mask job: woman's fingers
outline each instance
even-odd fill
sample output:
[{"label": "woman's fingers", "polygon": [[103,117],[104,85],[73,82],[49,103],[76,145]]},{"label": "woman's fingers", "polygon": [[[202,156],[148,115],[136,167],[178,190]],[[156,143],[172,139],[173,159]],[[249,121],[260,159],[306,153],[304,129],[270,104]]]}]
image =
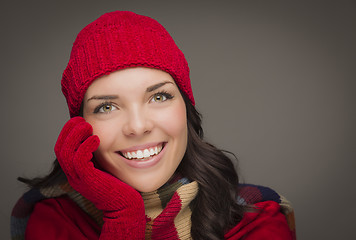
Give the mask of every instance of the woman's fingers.
[{"label": "woman's fingers", "polygon": [[76,177],[76,173],[74,167],[73,162],[77,151],[80,146],[86,139],[92,135],[93,130],[90,124],[86,122],[82,119],[75,119],[72,121],[70,120],[65,126],[63,130],[65,133],[61,137],[65,139],[60,139],[57,141],[62,141],[60,142],[56,151],[57,158],[64,172],[66,173],[67,177]]},{"label": "woman's fingers", "polygon": [[86,121],[81,117],[73,117],[75,118],[71,118],[63,127],[58,138],[54,149],[57,156],[58,158],[58,155],[60,152],[62,148],[62,146],[66,140],[68,135],[78,123]]},{"label": "woman's fingers", "polygon": [[93,162],[91,161],[93,157],[93,152],[96,151],[99,146],[100,142],[99,137],[95,135],[91,135],[93,136],[88,137],[79,147],[75,154],[73,165],[77,174],[79,178],[83,178],[94,175],[95,168]]}]

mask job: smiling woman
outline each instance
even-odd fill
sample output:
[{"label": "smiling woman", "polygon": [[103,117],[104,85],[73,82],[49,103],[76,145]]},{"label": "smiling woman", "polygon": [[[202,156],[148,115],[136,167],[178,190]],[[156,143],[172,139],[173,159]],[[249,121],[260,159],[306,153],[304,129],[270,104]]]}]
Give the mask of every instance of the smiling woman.
[{"label": "smiling woman", "polygon": [[200,114],[196,110],[190,82],[189,69],[186,59],[169,34],[156,20],[130,12],[117,11],[105,14],[84,28],[78,35],[74,43],[68,65],[63,74],[62,89],[67,101],[71,118],[64,126],[59,136],[54,149],[57,158],[53,170],[48,176],[31,180],[19,178],[33,188],[18,201],[13,211],[12,224],[13,239],[156,239],[294,239],[293,213],[287,201],[271,189],[259,186],[241,184],[231,158],[225,153],[204,140]]},{"label": "smiling woman", "polygon": [[83,103],[83,118],[93,126],[93,134],[99,136],[100,144],[94,155],[97,162],[101,167],[137,190],[141,192],[148,192],[156,190],[169,180],[179,165],[184,155],[187,142],[187,124],[185,103],[174,80],[168,73],[157,69],[137,67],[123,69],[101,77],[96,80],[90,85],[85,94]]}]

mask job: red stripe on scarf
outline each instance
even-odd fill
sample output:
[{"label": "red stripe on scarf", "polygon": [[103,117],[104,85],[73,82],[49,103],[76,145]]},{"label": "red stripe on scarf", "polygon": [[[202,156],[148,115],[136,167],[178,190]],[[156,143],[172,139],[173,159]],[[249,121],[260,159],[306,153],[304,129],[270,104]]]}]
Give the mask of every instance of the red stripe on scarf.
[{"label": "red stripe on scarf", "polygon": [[181,205],[181,200],[178,193],[176,192],[175,192],[172,198],[167,205],[167,206],[162,212],[154,221],[152,229],[152,239],[179,239],[177,231],[174,224],[174,220],[178,213],[180,212],[182,204]]}]

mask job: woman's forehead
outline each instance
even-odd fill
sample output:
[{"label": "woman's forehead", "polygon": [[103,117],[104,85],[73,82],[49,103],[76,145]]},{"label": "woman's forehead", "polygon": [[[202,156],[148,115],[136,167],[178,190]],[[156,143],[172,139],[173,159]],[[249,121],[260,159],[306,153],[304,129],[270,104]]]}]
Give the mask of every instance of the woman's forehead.
[{"label": "woman's forehead", "polygon": [[174,80],[169,73],[157,69],[142,67],[137,67],[133,68],[129,68],[118,70],[107,75],[104,75],[95,80],[88,88],[84,97],[88,98],[88,95],[99,92],[109,92],[119,88],[122,91],[139,90],[143,90],[149,92],[154,90],[160,87],[165,85],[169,86],[170,85],[177,86]]}]

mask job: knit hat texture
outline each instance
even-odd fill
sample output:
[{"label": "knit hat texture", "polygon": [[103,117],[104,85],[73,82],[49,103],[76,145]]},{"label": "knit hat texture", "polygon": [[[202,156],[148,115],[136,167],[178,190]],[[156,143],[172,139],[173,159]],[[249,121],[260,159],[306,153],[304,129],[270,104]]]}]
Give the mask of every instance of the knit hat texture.
[{"label": "knit hat texture", "polygon": [[103,15],[80,31],[73,45],[68,65],[64,71],[62,78],[62,91],[66,98],[69,109],[70,116],[74,117],[79,115],[80,109],[86,90],[94,80],[103,75],[124,68],[140,66],[153,68],[163,70],[171,75],[180,89],[189,99],[194,106],[195,104],[190,81],[188,64],[181,50],[178,48],[173,39],[163,26],[154,19],[127,11],[115,11]]}]

